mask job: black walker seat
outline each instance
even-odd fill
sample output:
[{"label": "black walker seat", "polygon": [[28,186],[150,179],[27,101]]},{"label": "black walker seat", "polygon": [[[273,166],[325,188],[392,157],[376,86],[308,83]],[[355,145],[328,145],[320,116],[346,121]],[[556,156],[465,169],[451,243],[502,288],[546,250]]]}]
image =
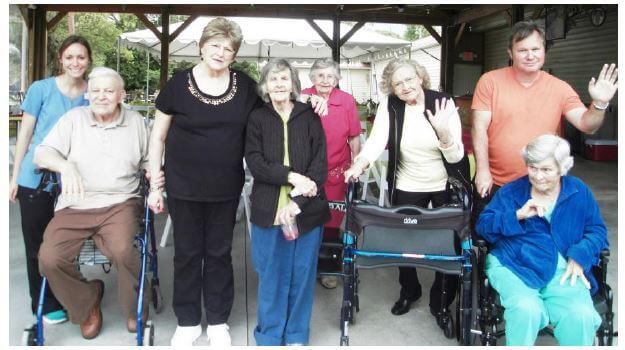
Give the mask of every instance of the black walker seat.
[{"label": "black walker seat", "polygon": [[[403,266],[429,269],[449,275],[454,275],[461,280],[458,296],[455,328],[450,312],[445,305],[437,317],[438,324],[444,331],[445,337],[452,338],[455,330],[457,340],[464,345],[472,344],[471,327],[475,318],[472,305],[478,300],[472,284],[477,278],[474,273],[475,254],[471,247],[470,220],[470,201],[467,193],[462,186],[454,188],[460,200],[454,204],[432,209],[409,206],[385,208],[353,199],[356,190],[351,184],[346,201],[347,209],[346,230],[343,236],[344,244],[343,265],[344,293],[341,317],[341,345],[349,345],[348,326],[355,321],[355,312],[359,311],[358,291],[358,268],[368,269]],[[447,296],[443,290],[442,304],[446,305]]]},{"label": "black walker seat", "polygon": [[[134,245],[140,252],[140,267],[139,288],[136,317],[137,323],[137,333],[136,338],[138,347],[144,345],[144,340],[147,340],[147,345],[154,346],[154,335],[155,329],[153,321],[149,320],[143,324],[143,300],[145,283],[147,272],[151,274],[150,285],[151,300],[156,313],[160,313],[164,305],[164,300],[160,288],[158,275],[157,252],[154,225],[154,215],[147,205],[147,201],[149,185],[145,175],[145,170],[136,175],[141,177],[140,190],[144,203],[144,211],[140,222],[140,230],[135,237]],[[47,287],[47,279],[43,276],[36,318],[36,323],[25,329],[23,334],[22,345],[35,346],[44,346],[43,321],[43,305],[44,297]],[[101,265],[105,273],[110,272],[111,262],[102,253],[90,237],[84,243],[75,261],[78,268],[85,266]],[[60,191],[56,173],[44,170],[42,179],[37,191],[43,191],[48,185],[52,185],[51,192],[56,198]]]}]

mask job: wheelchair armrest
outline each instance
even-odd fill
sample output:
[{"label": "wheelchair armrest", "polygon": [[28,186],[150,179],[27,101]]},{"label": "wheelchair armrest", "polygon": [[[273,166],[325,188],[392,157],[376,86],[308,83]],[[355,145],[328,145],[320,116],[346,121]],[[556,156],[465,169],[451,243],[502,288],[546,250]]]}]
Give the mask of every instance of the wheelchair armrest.
[{"label": "wheelchair armrest", "polygon": [[[599,259],[599,263],[597,267],[598,268],[602,270],[607,269],[607,265],[609,262],[610,251],[607,249],[603,249],[600,253]],[[606,273],[606,271],[602,271],[602,274]]]},{"label": "wheelchair armrest", "polygon": [[478,249],[479,254],[478,255],[478,259],[485,259],[485,257],[488,252],[489,247],[489,243],[485,240],[482,238],[478,237],[474,237],[473,241],[473,245],[477,247]]},{"label": "wheelchair armrest", "polygon": [[486,248],[488,247],[488,243],[485,240],[481,238],[477,238],[473,240],[475,246],[479,248]]}]

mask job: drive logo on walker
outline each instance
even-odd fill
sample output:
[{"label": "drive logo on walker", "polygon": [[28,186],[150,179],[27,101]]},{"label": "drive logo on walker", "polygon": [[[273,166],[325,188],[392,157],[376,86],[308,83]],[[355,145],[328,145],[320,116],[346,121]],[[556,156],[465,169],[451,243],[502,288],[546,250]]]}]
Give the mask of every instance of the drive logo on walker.
[{"label": "drive logo on walker", "polygon": [[404,217],[403,223],[406,224],[418,224],[418,220],[416,218],[412,218],[409,217],[405,218]]}]

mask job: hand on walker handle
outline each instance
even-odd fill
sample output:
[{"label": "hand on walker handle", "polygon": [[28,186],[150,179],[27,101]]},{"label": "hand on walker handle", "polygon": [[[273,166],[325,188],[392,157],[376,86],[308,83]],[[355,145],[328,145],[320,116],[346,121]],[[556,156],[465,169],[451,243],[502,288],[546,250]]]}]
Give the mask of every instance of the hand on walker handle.
[{"label": "hand on walker handle", "polygon": [[344,172],[345,183],[353,182],[357,181],[359,177],[369,165],[369,162],[363,157],[359,157],[354,163],[351,167]]},{"label": "hand on walker handle", "polygon": [[164,198],[162,192],[157,190],[158,191],[150,191],[148,197],[148,205],[151,210],[156,214],[158,214],[164,211]]}]

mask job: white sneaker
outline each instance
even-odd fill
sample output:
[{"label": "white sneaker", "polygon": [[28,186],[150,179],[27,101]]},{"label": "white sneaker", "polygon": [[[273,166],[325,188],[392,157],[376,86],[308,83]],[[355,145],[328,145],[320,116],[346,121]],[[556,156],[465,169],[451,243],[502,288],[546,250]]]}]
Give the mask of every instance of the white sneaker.
[{"label": "white sneaker", "polygon": [[193,346],[195,341],[201,336],[202,330],[201,324],[196,326],[177,326],[176,330],[171,340],[171,346]]},{"label": "white sneaker", "polygon": [[210,346],[227,347],[231,346],[231,338],[229,333],[229,329],[228,324],[224,323],[223,324],[213,325],[208,325],[206,331],[207,335],[207,339]]}]

